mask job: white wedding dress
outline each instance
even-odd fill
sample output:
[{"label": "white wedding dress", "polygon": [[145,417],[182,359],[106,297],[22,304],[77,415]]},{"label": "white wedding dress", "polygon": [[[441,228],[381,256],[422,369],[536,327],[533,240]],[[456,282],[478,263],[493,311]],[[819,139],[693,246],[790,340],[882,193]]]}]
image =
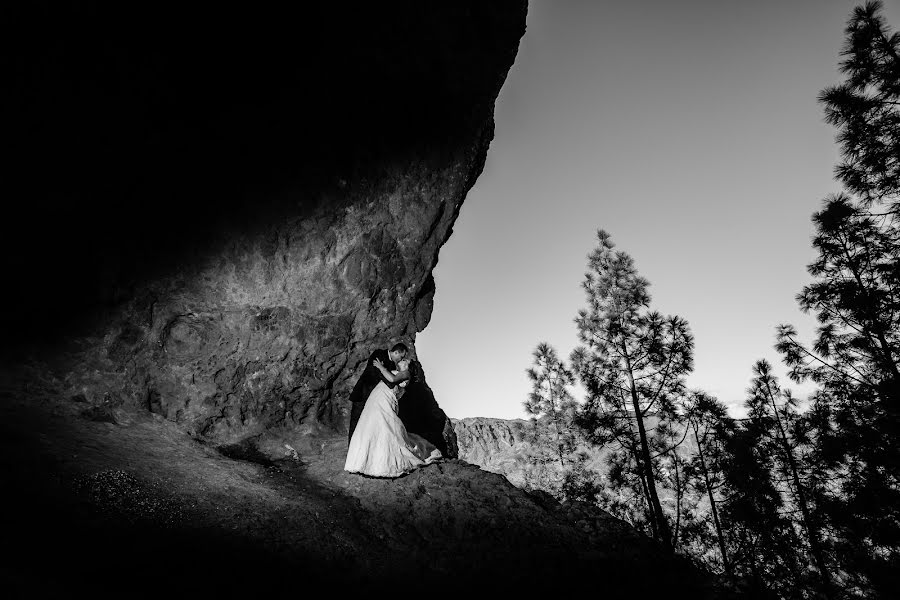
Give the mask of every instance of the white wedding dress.
[{"label": "white wedding dress", "polygon": [[392,388],[381,381],[373,390],[367,400],[349,444],[344,470],[376,477],[397,477],[442,457],[440,451],[432,444],[420,436],[407,431],[398,414],[398,400]]}]

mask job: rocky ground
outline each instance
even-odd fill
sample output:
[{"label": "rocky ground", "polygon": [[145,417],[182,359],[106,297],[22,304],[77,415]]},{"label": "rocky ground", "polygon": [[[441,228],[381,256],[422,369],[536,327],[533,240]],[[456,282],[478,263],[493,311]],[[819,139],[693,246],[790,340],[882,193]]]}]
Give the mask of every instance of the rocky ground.
[{"label": "rocky ground", "polygon": [[592,590],[610,597],[664,593],[669,597],[727,597],[723,589],[706,575],[665,554],[625,524],[589,506],[559,504],[547,496],[528,494],[497,475],[460,460],[446,460],[393,480],[367,478],[342,471],[347,441],[343,434],[323,432],[292,437],[288,432],[236,446],[216,448],[193,439],[157,414],[91,409],[77,398],[60,397],[53,381],[31,373],[5,374],[0,392],[0,458],[4,475],[2,525],[8,559],[0,565],[0,582],[13,597],[126,596],[287,593],[302,595],[321,588],[333,593],[357,590],[398,589],[428,596]]}]

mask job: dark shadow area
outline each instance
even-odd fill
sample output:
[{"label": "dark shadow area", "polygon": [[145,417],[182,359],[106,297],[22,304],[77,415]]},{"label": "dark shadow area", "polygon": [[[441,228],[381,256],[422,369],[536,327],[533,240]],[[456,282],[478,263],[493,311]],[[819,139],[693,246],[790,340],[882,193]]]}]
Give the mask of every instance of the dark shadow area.
[{"label": "dark shadow area", "polygon": [[284,590],[287,575],[307,582],[313,590],[340,576],[344,568],[295,547],[279,551],[239,532],[209,525],[211,517],[187,498],[178,496],[164,486],[117,469],[98,470],[99,464],[80,465],[74,460],[82,451],[81,444],[91,447],[97,440],[83,440],[64,419],[30,408],[5,408],[0,426],[0,466],[3,472],[3,492],[0,501],[0,528],[3,532],[4,561],[0,567],[0,588],[6,598],[91,597],[185,597],[219,593],[226,596]]},{"label": "dark shadow area", "polygon": [[252,439],[248,438],[236,443],[218,446],[217,451],[223,455],[234,460],[241,460],[258,464],[264,467],[274,467],[275,463],[259,449]]},{"label": "dark shadow area", "polygon": [[568,592],[601,593],[604,598],[649,597],[641,594],[664,595],[668,598],[730,598],[705,587],[689,574],[687,563],[683,574],[656,566],[643,573],[633,563],[610,561],[598,568],[596,564],[569,562],[548,555],[544,566],[525,566],[497,555],[479,569],[445,573],[423,570],[392,574],[360,572],[350,556],[342,563],[323,561],[314,556],[272,552],[241,536],[222,531],[202,530],[165,531],[149,527],[122,526],[111,523],[101,527],[84,527],[70,521],[58,523],[52,518],[42,526],[7,537],[6,547],[14,550],[14,558],[0,567],[0,581],[6,598],[81,597],[101,598],[114,597],[144,598],[253,597],[275,593],[301,597],[327,594],[382,593],[390,595],[416,592],[434,598],[481,596],[486,593],[527,598]]},{"label": "dark shadow area", "polygon": [[458,458],[458,449],[455,442],[456,437],[453,431],[446,414],[439,406],[431,389],[427,384],[422,366],[417,360],[410,366],[418,372],[417,376],[410,380],[398,401],[398,414],[408,431],[417,434],[435,445],[445,458]]},{"label": "dark shadow area", "polygon": [[[212,488],[201,497],[180,495],[140,464],[140,455],[126,456],[95,429],[107,425],[67,419],[39,408],[4,404],[0,424],[0,469],[4,474],[0,522],[6,555],[0,570],[0,585],[6,597],[230,597],[278,592],[298,596],[324,592],[401,593],[411,591],[431,597],[465,597],[490,593],[532,596],[562,591],[602,591],[604,598],[663,594],[668,598],[725,598],[688,561],[662,559],[651,552],[648,563],[585,553],[551,535],[539,544],[532,527],[488,525],[485,532],[456,530],[452,505],[417,524],[402,499],[409,488],[403,477],[394,484],[399,504],[366,510],[356,498],[313,481],[292,461],[276,461],[275,467],[265,469],[259,481],[275,494],[301,500],[299,505],[242,504],[232,495],[226,504],[208,501],[228,491]],[[115,467],[123,460],[135,468]],[[196,469],[210,468],[199,460]],[[421,538],[417,526],[429,536]]]},{"label": "dark shadow area", "polygon": [[506,22],[524,3],[471,1],[430,4],[427,10],[412,2],[382,3],[308,2],[266,7],[221,4],[203,8],[182,4],[16,2],[4,4],[2,24],[4,75],[0,130],[13,158],[3,164],[0,258],[5,290],[0,311],[6,346],[22,340],[53,339],[95,314],[130,298],[141,283],[180,265],[198,261],[213,244],[313,211],[319,203],[344,203],[354,185],[367,185],[395,163],[436,160],[473,137],[473,129],[488,121],[504,58],[496,48],[515,48],[520,30]]},{"label": "dark shadow area", "polygon": [[112,522],[88,527],[74,517],[63,521],[56,505],[45,503],[34,507],[43,509],[43,513],[32,515],[41,518],[21,520],[4,542],[13,555],[0,569],[0,580],[7,598],[65,597],[183,597],[219,594],[229,597],[287,590],[287,576],[314,590],[324,588],[330,580],[340,576],[340,570],[311,556],[293,557],[276,554],[234,534],[213,530],[161,530],[150,525],[136,526]]}]

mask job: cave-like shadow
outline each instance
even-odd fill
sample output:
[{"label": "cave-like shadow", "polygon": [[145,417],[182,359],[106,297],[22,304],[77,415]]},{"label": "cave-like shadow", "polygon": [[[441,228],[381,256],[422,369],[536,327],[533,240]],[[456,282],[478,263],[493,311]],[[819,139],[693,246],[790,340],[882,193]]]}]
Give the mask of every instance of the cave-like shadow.
[{"label": "cave-like shadow", "polygon": [[455,442],[455,434],[445,412],[441,409],[436,400],[433,392],[427,383],[421,363],[415,361],[413,368],[417,370],[419,375],[409,381],[398,401],[398,414],[407,430],[420,436],[434,444],[445,458],[458,458],[458,448]]},{"label": "cave-like shadow", "polygon": [[0,36],[6,44],[0,127],[8,153],[0,185],[5,204],[0,211],[0,266],[4,279],[0,320],[5,346],[43,338],[56,339],[94,314],[128,299],[142,282],[201,259],[217,242],[307,214],[322,203],[344,203],[354,184],[376,185],[387,169],[415,161],[442,160],[462,144],[471,144],[474,130],[490,120],[493,100],[510,58],[520,31],[503,22],[523,6],[522,2],[483,3],[473,0],[431,5],[426,12],[415,2],[382,3],[307,2],[265,7],[229,4],[152,6],[125,2],[69,3],[11,2],[4,5]]},{"label": "cave-like shadow", "polygon": [[[4,559],[0,565],[0,588],[6,598],[93,597],[194,597],[219,594],[226,596],[288,591],[288,582],[302,582],[302,589],[317,590],[329,586],[336,578],[357,579],[365,575],[349,556],[343,565],[298,544],[280,547],[263,536],[215,525],[217,517],[208,513],[219,509],[195,504],[196,498],[180,495],[153,481],[154,474],[139,470],[101,469],[95,462],[82,466],[77,459],[83,445],[92,446],[101,438],[86,437],[73,421],[45,411],[49,401],[23,405],[4,392],[0,439],[0,469],[4,473],[0,504],[0,528],[3,532]],[[329,499],[329,491],[317,489],[314,481],[297,482],[295,472],[291,481],[275,482]],[[352,499],[338,497],[333,504],[352,504]]]}]

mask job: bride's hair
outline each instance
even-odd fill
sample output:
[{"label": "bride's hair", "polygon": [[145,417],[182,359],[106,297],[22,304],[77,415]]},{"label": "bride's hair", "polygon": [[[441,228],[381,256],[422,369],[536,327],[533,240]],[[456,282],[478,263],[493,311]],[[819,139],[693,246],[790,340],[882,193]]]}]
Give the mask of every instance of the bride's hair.
[{"label": "bride's hair", "polygon": [[410,359],[408,368],[410,376],[410,381],[413,383],[421,383],[424,381],[424,377],[422,369],[420,363],[414,359]]}]

